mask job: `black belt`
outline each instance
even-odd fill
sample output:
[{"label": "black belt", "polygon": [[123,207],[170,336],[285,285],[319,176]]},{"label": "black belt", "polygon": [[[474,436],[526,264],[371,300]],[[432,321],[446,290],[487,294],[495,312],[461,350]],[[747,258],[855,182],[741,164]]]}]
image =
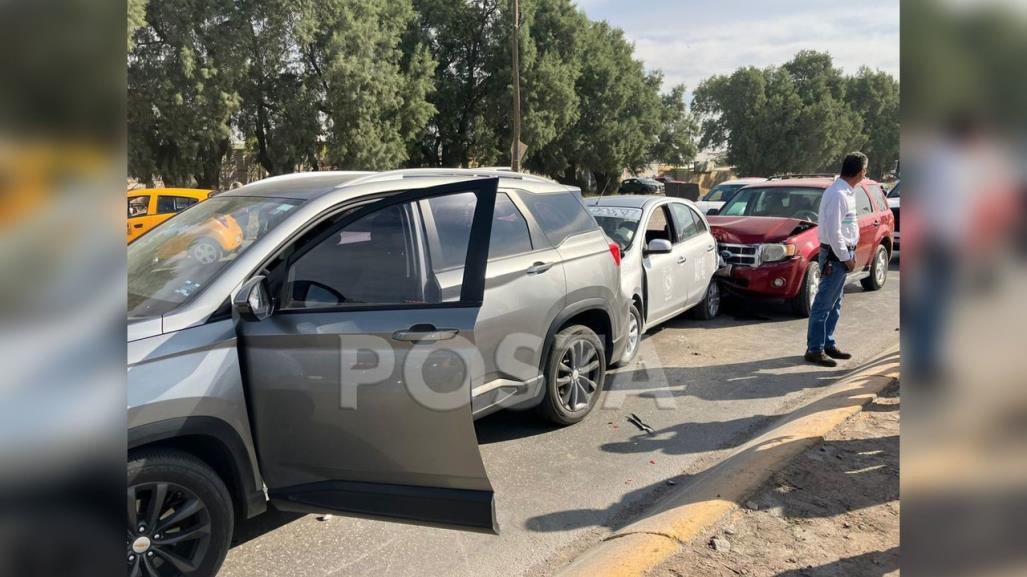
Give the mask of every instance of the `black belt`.
[{"label": "black belt", "polygon": [[[828,255],[828,260],[840,261],[837,256],[834,252],[832,247],[828,244],[821,243],[819,248],[823,251],[827,251]],[[847,248],[850,253],[855,253],[855,246],[848,246]]]}]

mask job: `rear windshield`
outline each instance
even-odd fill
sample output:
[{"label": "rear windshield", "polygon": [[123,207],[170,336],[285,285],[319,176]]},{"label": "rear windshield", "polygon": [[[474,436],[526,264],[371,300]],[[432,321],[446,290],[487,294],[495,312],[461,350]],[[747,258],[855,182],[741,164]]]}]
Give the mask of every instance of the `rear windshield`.
[{"label": "rear windshield", "polygon": [[535,194],[530,193],[521,195],[523,200],[543,230],[546,236],[555,247],[561,244],[567,237],[596,229],[596,223],[577,196],[568,192]]},{"label": "rear windshield", "polygon": [[820,200],[824,191],[820,188],[780,186],[782,187],[751,187],[742,189],[724,205],[719,214],[723,216],[747,216],[796,218],[817,223]]},{"label": "rear windshield", "polygon": [[619,245],[622,251],[627,249],[631,244],[637,230],[643,212],[640,208],[600,206],[590,206],[589,211],[606,234]]}]

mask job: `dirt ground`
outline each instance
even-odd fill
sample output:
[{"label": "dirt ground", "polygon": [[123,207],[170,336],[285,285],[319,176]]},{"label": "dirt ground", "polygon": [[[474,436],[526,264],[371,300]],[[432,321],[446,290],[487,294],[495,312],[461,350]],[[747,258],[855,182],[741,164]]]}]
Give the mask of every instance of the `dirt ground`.
[{"label": "dirt ground", "polygon": [[900,415],[899,386],[895,385],[825,439],[822,445],[814,447],[773,477],[766,486],[740,509],[648,575],[652,577],[733,577],[737,575],[756,577],[891,577],[899,575],[899,428]]}]

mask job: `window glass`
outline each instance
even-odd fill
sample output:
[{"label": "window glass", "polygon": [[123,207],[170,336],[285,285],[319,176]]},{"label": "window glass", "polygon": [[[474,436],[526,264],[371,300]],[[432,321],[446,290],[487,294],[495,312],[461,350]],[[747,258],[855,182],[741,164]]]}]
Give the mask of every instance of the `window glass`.
[{"label": "window glass", "polygon": [[622,251],[629,247],[636,233],[643,212],[640,208],[601,206],[590,206],[589,210],[604,232],[619,245]]},{"label": "window glass", "polygon": [[689,211],[695,224],[696,229],[699,234],[703,233],[708,231],[708,227],[702,216],[700,214],[690,207],[689,206]]},{"label": "window glass", "polygon": [[881,185],[872,185],[871,188],[872,193],[874,196],[875,203],[879,206],[881,210],[887,210],[889,206],[886,196]]},{"label": "window glass", "polygon": [[128,314],[129,318],[158,316],[172,310],[203,290],[223,267],[241,254],[253,243],[284,220],[300,202],[294,200],[258,197],[224,196],[205,201],[194,209],[172,217],[135,241],[128,246]]},{"label": "window glass", "polygon": [[555,246],[560,245],[567,237],[596,229],[597,225],[595,221],[577,196],[569,192],[539,194],[525,193],[521,197],[543,230],[550,242]]},{"label": "window glass", "polygon": [[652,212],[646,227],[645,238],[646,244],[655,239],[661,239],[673,242],[674,239],[670,224],[670,221],[666,213],[666,206],[661,206]]},{"label": "window glass", "polygon": [[162,195],[158,196],[157,211],[158,214],[176,213],[197,203],[199,201],[194,198],[178,196],[166,196]]},{"label": "window glass", "polygon": [[[439,247],[432,246],[432,260],[435,271],[464,266],[471,225],[476,204],[476,196],[472,193],[463,193],[433,198],[427,201],[439,239]],[[498,258],[532,251],[532,245],[526,220],[506,193],[497,193],[490,242],[489,259]]]},{"label": "window glass", "polygon": [[860,186],[854,190],[857,207],[857,214],[862,215],[868,215],[874,212],[870,199],[864,187]]},{"label": "window glass", "polygon": [[[364,216],[335,231],[290,264],[286,279],[283,309],[305,309],[351,305],[382,304],[413,304],[439,301],[437,294],[429,297],[421,264],[421,251],[414,232],[412,203],[389,206]],[[467,239],[462,243],[466,250]]]},{"label": "window glass", "polygon": [[720,214],[726,216],[750,216],[798,218],[816,222],[823,189],[819,188],[799,187],[795,188],[779,186],[777,187],[750,187],[739,190],[724,206]]},{"label": "window glass", "polygon": [[145,216],[148,214],[148,211],[150,199],[150,195],[143,195],[141,196],[137,196],[129,197],[127,202],[128,214],[129,218]]},{"label": "window glass", "polygon": [[719,184],[714,187],[711,190],[703,200],[713,202],[725,201],[729,199],[732,194],[745,185],[737,185]]},{"label": "window glass", "polygon": [[697,226],[691,211],[686,205],[679,203],[671,203],[670,206],[676,229],[678,233],[678,242],[686,240],[699,234],[702,229]]}]

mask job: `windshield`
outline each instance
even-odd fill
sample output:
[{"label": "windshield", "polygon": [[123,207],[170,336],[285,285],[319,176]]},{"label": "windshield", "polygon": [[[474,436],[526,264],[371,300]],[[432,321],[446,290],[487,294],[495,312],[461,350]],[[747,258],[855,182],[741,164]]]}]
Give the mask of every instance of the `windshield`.
[{"label": "windshield", "polygon": [[721,202],[729,200],[734,193],[745,185],[743,184],[718,184],[712,188],[703,200],[703,201],[716,202]]},{"label": "windshield", "polygon": [[222,268],[241,254],[253,243],[281,222],[302,201],[274,198],[233,196],[212,198],[187,209],[153,229],[128,246],[128,318],[158,316],[172,310],[203,290]]},{"label": "windshield", "polygon": [[607,235],[618,244],[621,250],[626,250],[630,245],[635,234],[643,212],[640,208],[602,206],[588,206],[589,210],[597,222]]},{"label": "windshield", "polygon": [[783,187],[751,187],[742,189],[724,205],[719,215],[726,216],[788,217],[817,222],[819,207],[823,189],[805,187],[797,188]]}]

